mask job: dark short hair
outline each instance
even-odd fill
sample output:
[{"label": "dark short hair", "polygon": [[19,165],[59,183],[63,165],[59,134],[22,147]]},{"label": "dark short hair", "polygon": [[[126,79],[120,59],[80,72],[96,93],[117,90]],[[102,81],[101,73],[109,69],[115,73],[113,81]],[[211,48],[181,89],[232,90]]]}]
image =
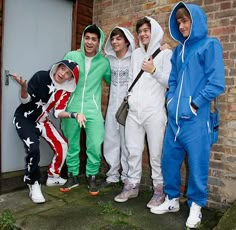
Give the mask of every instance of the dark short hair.
[{"label": "dark short hair", "polygon": [[144,18],[139,19],[136,24],[136,33],[137,31],[137,34],[139,29],[142,25],[147,24],[151,30],[151,24],[150,20],[146,17],[142,17]]},{"label": "dark short hair", "polygon": [[130,43],[129,40],[128,40],[123,31],[124,30],[118,29],[120,28],[116,28],[111,32],[110,39],[115,36],[118,35],[119,35],[119,36],[124,38],[126,43],[128,43],[127,47],[128,45],[129,47]]},{"label": "dark short hair", "polygon": [[100,40],[101,34],[100,33],[100,29],[95,25],[97,24],[94,24],[90,26],[85,29],[84,34],[85,35],[87,33],[91,33],[96,34],[99,40]]},{"label": "dark short hair", "polygon": [[190,13],[189,12],[185,6],[184,6],[182,7],[181,7],[177,10],[176,15],[176,20],[184,17],[185,16],[189,18],[190,20],[191,18]]}]

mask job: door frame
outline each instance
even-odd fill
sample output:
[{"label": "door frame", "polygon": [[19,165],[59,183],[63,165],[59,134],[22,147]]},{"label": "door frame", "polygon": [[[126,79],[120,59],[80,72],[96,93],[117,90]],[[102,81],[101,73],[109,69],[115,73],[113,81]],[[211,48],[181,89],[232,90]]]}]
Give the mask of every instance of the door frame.
[{"label": "door frame", "polygon": [[[4,26],[4,22],[3,20],[5,15],[4,14],[4,6],[5,0],[0,0],[0,32],[0,64],[0,68],[2,71],[2,54],[3,40]],[[2,108],[2,80],[1,78],[0,85],[0,146],[2,146]],[[0,148],[0,174],[1,176],[2,168],[1,169],[2,162],[2,153]],[[5,76],[1,76],[2,79]]]}]

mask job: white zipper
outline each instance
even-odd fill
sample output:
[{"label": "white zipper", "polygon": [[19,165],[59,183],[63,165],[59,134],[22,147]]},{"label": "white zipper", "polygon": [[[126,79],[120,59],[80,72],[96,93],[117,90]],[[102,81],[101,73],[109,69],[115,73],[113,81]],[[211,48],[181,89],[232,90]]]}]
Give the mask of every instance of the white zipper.
[{"label": "white zipper", "polygon": [[183,82],[184,76],[184,71],[182,75],[182,76],[180,89],[178,97],[177,105],[176,112],[176,124],[178,128],[177,132],[176,132],[174,140],[176,141],[178,135],[180,130],[180,128],[178,124],[178,113],[180,100],[180,96],[182,91]]},{"label": "white zipper", "polygon": [[85,91],[87,80],[88,72],[85,76],[84,87],[83,88],[82,97],[81,101],[82,99],[81,104],[81,112],[83,115],[84,103],[84,97]]}]

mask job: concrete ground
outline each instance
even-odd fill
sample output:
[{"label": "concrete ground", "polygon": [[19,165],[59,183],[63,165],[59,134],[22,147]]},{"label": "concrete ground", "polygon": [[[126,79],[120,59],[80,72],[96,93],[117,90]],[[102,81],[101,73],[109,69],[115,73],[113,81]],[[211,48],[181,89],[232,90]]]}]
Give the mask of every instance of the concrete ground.
[{"label": "concrete ground", "polygon": [[[28,189],[8,193],[0,196],[0,215],[8,210],[11,212],[16,220],[15,229],[28,230],[50,230],[54,229],[61,230],[120,230],[150,230],[154,229],[163,230],[181,230],[185,229],[185,223],[188,216],[188,208],[184,200],[181,200],[181,208],[179,212],[160,215],[152,214],[146,206],[152,194],[147,190],[142,190],[137,198],[131,199],[124,203],[117,203],[112,199],[122,190],[121,186],[117,186],[101,190],[99,195],[95,197],[89,196],[86,182],[82,180],[80,186],[67,193],[61,193],[58,187],[51,187],[41,186],[47,202],[43,204],[35,204],[28,198]],[[204,208],[202,224],[200,229],[207,230],[212,230],[218,223],[223,214],[215,210]],[[227,228],[222,229],[227,230]]]}]

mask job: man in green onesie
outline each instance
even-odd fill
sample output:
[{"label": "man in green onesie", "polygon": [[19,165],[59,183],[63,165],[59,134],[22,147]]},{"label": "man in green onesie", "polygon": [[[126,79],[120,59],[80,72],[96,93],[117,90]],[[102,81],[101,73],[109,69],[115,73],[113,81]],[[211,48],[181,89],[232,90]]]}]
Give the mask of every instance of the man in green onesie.
[{"label": "man in green onesie", "polygon": [[80,71],[79,82],[75,91],[71,96],[67,106],[67,111],[72,113],[73,116],[84,116],[84,122],[79,125],[76,119],[66,119],[62,120],[62,129],[65,136],[67,138],[69,147],[66,161],[68,168],[68,178],[67,183],[59,190],[62,192],[67,192],[79,185],[79,181],[78,177],[80,164],[79,156],[80,150],[80,139],[81,129],[83,125],[84,127],[86,135],[86,152],[87,156],[86,171],[86,175],[88,182],[89,193],[92,195],[98,195],[99,191],[96,182],[96,175],[99,170],[101,158],[101,145],[104,139],[104,121],[101,110],[102,80],[103,78],[109,85],[111,78],[111,71],[108,59],[103,56],[101,52],[104,42],[104,34],[102,30],[95,25],[90,25],[85,28],[82,37],[80,51],[71,51],[65,55],[64,59],[72,60],[79,64]]}]

